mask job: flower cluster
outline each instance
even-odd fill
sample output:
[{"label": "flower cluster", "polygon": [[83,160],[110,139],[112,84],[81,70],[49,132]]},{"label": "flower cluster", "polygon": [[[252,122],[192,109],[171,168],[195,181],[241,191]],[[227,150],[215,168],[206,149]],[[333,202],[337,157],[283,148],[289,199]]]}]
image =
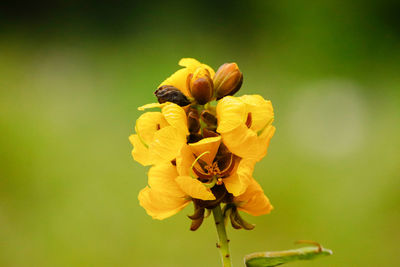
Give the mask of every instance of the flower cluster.
[{"label": "flower cluster", "polygon": [[209,66],[190,58],[182,58],[179,63],[183,67],[163,82],[155,92],[158,102],[142,106],[138,110],[160,109],[156,111],[148,111],[141,115],[136,122],[135,129],[136,133],[129,138],[133,146],[132,155],[134,159],[144,166],[151,166],[148,175],[148,184],[139,194],[140,205],[155,219],[164,219],[177,213],[190,203],[194,203],[194,214],[188,217],[192,220],[191,230],[195,230],[202,224],[206,211],[224,203],[223,215],[230,218],[232,226],[237,229],[252,229],[254,226],[244,221],[237,211],[243,211],[255,216],[266,214],[272,210],[272,206],[260,186],[252,176],[254,165],[266,155],[270,140],[276,130],[272,124],[274,117],[272,104],[259,95],[244,95],[240,97],[232,96],[241,88],[243,76],[236,63],[224,63],[216,72]]}]

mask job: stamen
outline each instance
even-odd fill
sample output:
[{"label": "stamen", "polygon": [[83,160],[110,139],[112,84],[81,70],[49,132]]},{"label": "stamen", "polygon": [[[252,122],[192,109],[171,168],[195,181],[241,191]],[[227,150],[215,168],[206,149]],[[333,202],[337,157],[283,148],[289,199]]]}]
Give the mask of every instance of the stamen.
[{"label": "stamen", "polygon": [[201,157],[205,155],[211,153],[208,151],[206,151],[204,152],[197,157],[192,164],[190,169],[192,178],[193,176],[193,171],[196,172],[195,170],[196,170],[194,167],[195,165]]},{"label": "stamen", "polygon": [[218,164],[219,163],[215,162],[213,164],[213,170],[214,174],[215,174],[219,175],[221,172],[218,166]]},{"label": "stamen", "polygon": [[218,185],[222,185],[223,183],[223,182],[222,178],[218,178],[216,184]]},{"label": "stamen", "polygon": [[220,176],[223,177],[228,176],[232,171],[235,167],[235,158],[232,153],[231,155],[230,160],[230,161],[226,168],[220,173]]},{"label": "stamen", "polygon": [[215,176],[214,176],[211,182],[209,183],[203,183],[207,188],[211,188],[214,187],[214,186],[217,182],[217,180]]},{"label": "stamen", "polygon": [[211,174],[207,173],[207,174],[198,170],[195,166],[194,168],[191,169],[191,174],[192,178],[196,179],[195,178],[193,175],[193,171],[199,178],[205,179],[209,179],[213,176],[212,172]]}]

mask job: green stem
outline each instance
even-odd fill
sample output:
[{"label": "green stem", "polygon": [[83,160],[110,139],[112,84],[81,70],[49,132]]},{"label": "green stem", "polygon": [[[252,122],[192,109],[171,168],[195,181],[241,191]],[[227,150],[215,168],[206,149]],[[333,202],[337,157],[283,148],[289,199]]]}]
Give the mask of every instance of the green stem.
[{"label": "green stem", "polygon": [[219,242],[217,243],[217,247],[219,248],[223,265],[223,267],[230,267],[232,266],[231,261],[231,257],[229,251],[229,247],[228,243],[229,241],[227,237],[225,226],[224,219],[220,205],[219,205],[212,209],[214,220],[216,225]]}]

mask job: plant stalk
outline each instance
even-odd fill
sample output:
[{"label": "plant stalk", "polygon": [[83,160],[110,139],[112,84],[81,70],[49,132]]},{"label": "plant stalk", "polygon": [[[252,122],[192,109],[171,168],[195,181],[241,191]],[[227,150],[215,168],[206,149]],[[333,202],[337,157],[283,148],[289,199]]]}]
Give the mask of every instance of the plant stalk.
[{"label": "plant stalk", "polygon": [[229,250],[229,241],[227,237],[225,226],[224,219],[220,205],[219,205],[212,209],[212,210],[217,231],[218,236],[218,240],[217,247],[219,248],[223,267],[232,267],[231,260],[231,256]]}]

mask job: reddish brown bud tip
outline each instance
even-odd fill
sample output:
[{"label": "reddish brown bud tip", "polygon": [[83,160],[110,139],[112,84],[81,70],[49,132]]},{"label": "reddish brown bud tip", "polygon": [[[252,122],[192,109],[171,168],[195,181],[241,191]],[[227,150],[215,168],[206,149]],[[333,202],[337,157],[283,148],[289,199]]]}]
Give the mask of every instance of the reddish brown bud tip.
[{"label": "reddish brown bud tip", "polygon": [[154,93],[155,94],[157,98],[159,103],[170,102],[174,103],[180,106],[185,106],[190,104],[191,103],[185,95],[177,88],[173,86],[169,85],[164,85],[157,89]]},{"label": "reddish brown bud tip", "polygon": [[243,76],[238,67],[236,63],[226,63],[222,65],[217,71],[214,78],[214,86],[216,93],[217,100],[225,96],[235,94],[241,87],[243,80]]},{"label": "reddish brown bud tip", "polygon": [[216,130],[205,128],[204,128],[202,132],[204,138],[212,137],[216,137],[220,135],[214,131]]},{"label": "reddish brown bud tip", "polygon": [[203,105],[207,103],[212,100],[213,94],[213,82],[207,69],[200,67],[196,69],[196,70],[192,75],[188,76],[188,86],[191,93],[195,100],[201,105]]}]

